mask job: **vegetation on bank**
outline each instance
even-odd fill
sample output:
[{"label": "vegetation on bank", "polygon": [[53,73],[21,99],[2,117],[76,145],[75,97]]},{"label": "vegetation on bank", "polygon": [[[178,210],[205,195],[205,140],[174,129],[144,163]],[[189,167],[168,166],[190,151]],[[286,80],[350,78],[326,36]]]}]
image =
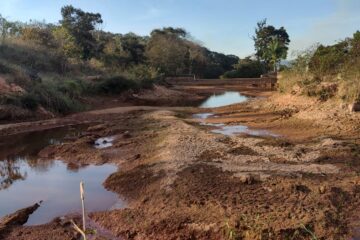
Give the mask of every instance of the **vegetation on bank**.
[{"label": "vegetation on bank", "polygon": [[338,99],[349,103],[356,102],[360,102],[360,33],[358,30],[353,36],[332,45],[326,46],[318,44],[297,55],[296,59],[292,61],[290,66],[282,72],[278,82],[280,92],[304,95],[317,98],[323,101],[327,100],[331,98]]},{"label": "vegetation on bank", "polygon": [[0,105],[16,106],[26,109],[34,110],[41,106],[52,112],[62,114],[77,111],[83,108],[84,96],[103,94],[116,94],[130,89],[136,91],[142,88],[150,88],[154,82],[162,81],[166,76],[186,75],[195,75],[202,78],[216,78],[228,71],[233,70],[233,65],[239,62],[239,58],[233,55],[227,55],[211,51],[197,43],[184,29],[170,27],[153,30],[149,36],[139,36],[133,33],[122,34],[106,32],[101,29],[102,18],[100,14],[85,12],[72,6],[64,6],[61,10],[62,18],[57,25],[36,21],[31,21],[27,23],[10,21],[0,16]]},{"label": "vegetation on bank", "polygon": [[255,35],[253,36],[255,51],[254,55],[244,58],[245,59],[240,59],[238,63],[234,65],[234,70],[229,71],[225,73],[220,77],[224,78],[256,78],[267,72],[272,71],[276,72],[280,66],[280,61],[287,58],[288,48],[290,41],[289,35],[284,27],[276,28],[272,25],[268,25],[266,19],[258,22],[255,31]]}]

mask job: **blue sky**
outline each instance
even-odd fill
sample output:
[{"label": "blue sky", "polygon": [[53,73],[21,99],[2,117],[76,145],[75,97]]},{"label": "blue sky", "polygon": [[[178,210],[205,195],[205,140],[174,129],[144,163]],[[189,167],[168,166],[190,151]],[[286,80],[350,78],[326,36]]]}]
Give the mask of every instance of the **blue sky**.
[{"label": "blue sky", "polygon": [[57,22],[60,18],[60,8],[64,5],[71,4],[86,11],[97,12],[101,13],[104,21],[102,28],[105,30],[120,33],[134,32],[141,35],[147,35],[152,29],[167,26],[182,27],[189,31],[194,38],[212,50],[244,57],[254,52],[252,38],[256,22],[264,18],[268,18],[268,23],[276,27],[285,26],[291,38],[290,53],[294,51],[305,49],[315,43],[331,44],[339,40],[352,35],[356,30],[360,30],[360,0],[243,0],[0,0],[0,14],[12,20],[28,21],[30,19],[45,20],[49,22]]}]

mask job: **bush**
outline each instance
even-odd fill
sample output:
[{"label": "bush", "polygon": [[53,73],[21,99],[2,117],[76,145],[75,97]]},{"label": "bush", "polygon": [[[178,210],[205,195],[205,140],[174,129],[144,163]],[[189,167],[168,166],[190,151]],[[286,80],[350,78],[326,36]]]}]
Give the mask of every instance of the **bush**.
[{"label": "bush", "polygon": [[95,91],[94,90],[95,93],[106,94],[118,94],[127,90],[134,89],[138,89],[139,87],[138,83],[132,80],[130,80],[122,76],[116,76],[105,79],[99,81],[101,82],[96,83],[94,87]]},{"label": "bush", "polygon": [[298,55],[296,59],[292,63],[289,69],[281,72],[278,80],[278,84],[280,92],[288,92],[302,94],[313,97],[317,97],[320,101],[325,101],[331,98],[336,97],[346,102],[355,102],[360,101],[360,56],[359,51],[360,47],[360,32],[356,32],[353,37],[330,46],[324,46],[320,45],[313,47],[306,51]]},{"label": "bush", "polygon": [[261,76],[262,74],[266,73],[266,66],[262,62],[255,60],[254,60],[249,57],[246,58],[241,60],[240,59],[239,63],[235,66],[235,70],[229,71],[224,73],[221,77],[222,78],[256,78]]},{"label": "bush", "polygon": [[8,63],[22,66],[25,69],[38,71],[45,71],[61,73],[64,72],[65,68],[64,66],[68,64],[66,58],[54,49],[50,49],[30,42],[25,42],[21,40],[15,40],[15,39],[10,42],[0,45],[0,60],[6,61]]},{"label": "bush", "polygon": [[326,46],[320,45],[314,53],[310,60],[309,65],[309,69],[311,73],[313,73],[317,77],[322,78],[328,75],[332,75],[336,74],[340,71],[347,59],[349,45],[348,41],[343,41],[339,43],[331,46]]},{"label": "bush", "polygon": [[31,110],[36,110],[39,104],[37,96],[33,94],[26,93],[26,94],[20,96],[20,100],[21,104],[22,107]]}]

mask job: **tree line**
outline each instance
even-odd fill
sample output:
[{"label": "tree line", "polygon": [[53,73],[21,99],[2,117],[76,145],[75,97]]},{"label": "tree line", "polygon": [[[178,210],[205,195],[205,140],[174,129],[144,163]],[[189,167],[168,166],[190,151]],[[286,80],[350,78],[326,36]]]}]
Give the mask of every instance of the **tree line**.
[{"label": "tree line", "polygon": [[77,61],[94,61],[98,66],[108,70],[119,71],[139,65],[144,65],[156,73],[168,76],[187,75],[195,75],[200,78],[239,77],[256,77],[272,69],[276,70],[280,60],[286,58],[290,40],[286,30],[282,27],[278,29],[266,23],[266,19],[261,21],[257,25],[253,39],[255,44],[255,55],[241,59],[234,55],[228,55],[212,51],[194,41],[190,35],[185,29],[168,27],[153,30],[149,36],[142,36],[132,33],[122,34],[108,32],[101,30],[102,14],[87,12],[69,5],[62,7],[61,12],[62,19],[56,24],[34,21],[26,23],[15,21],[10,21],[0,16],[0,27],[1,41],[14,38],[40,45],[63,56],[61,60],[62,71],[67,71],[70,63]]},{"label": "tree line", "polygon": [[120,34],[103,31],[100,27],[103,22],[101,14],[86,12],[70,5],[62,7],[61,12],[62,19],[56,24],[52,24],[36,21],[31,21],[28,23],[16,22],[11,22],[0,16],[0,30],[2,42],[15,38],[34,43],[43,46],[64,56],[63,62],[64,68],[69,62],[78,61],[96,61],[98,65],[106,69],[119,71],[137,65],[145,65],[155,71],[167,76],[171,76],[187,74],[193,74],[198,77],[209,78],[216,78],[228,71],[233,69],[233,65],[239,62],[239,58],[234,55],[228,55],[212,51],[193,41],[191,37],[187,31],[181,28],[175,28],[169,27],[153,30],[149,36],[140,36],[134,33]]}]

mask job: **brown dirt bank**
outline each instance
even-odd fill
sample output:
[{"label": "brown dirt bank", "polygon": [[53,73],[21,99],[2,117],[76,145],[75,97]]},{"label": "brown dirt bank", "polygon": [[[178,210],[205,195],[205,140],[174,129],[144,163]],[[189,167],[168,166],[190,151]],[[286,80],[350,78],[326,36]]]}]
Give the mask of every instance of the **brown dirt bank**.
[{"label": "brown dirt bank", "polygon": [[301,140],[310,139],[316,137],[327,136],[331,136],[335,138],[356,138],[360,133],[360,113],[353,113],[349,112],[347,106],[339,102],[332,101],[322,102],[312,99],[300,96],[284,95],[274,93],[265,99],[253,99],[244,103],[214,109],[209,111],[216,113],[217,118],[208,119],[208,122],[217,123],[226,123],[231,125],[242,124],[255,128],[267,129],[291,139],[295,140],[297,139]]},{"label": "brown dirt bank", "polygon": [[[359,219],[360,205],[360,144],[357,127],[358,115],[348,115],[340,110],[331,108],[330,103],[316,107],[291,98],[285,100],[274,94],[268,99],[261,99],[213,110],[219,116],[208,121],[226,122],[230,124],[241,124],[268,129],[283,134],[283,138],[255,137],[245,135],[227,136],[211,133],[209,127],[201,127],[192,119],[187,118],[188,114],[178,113],[196,113],[197,109],[146,107],[123,107],[100,110],[71,116],[67,118],[40,122],[33,126],[29,123],[2,127],[0,134],[15,133],[26,127],[37,129],[58,124],[88,122],[89,128],[78,137],[58,146],[45,148],[40,153],[41,157],[60,158],[75,167],[83,164],[112,162],[119,166],[119,171],[109,176],[103,185],[128,200],[129,204],[125,209],[91,213],[90,218],[117,237],[127,239],[312,239],[312,233],[319,239],[349,239]],[[34,237],[21,239],[45,239],[43,234],[58,234],[64,239],[77,239],[77,235],[67,235],[69,228],[50,223],[42,226],[12,228],[2,239],[13,239],[25,232]],[[112,147],[98,150],[92,146],[96,137],[117,136]],[[320,119],[318,114],[326,112],[324,116]],[[99,235],[97,239],[110,239]],[[334,119],[327,120],[330,113]],[[290,108],[289,102],[295,106]],[[335,116],[332,111],[338,111]]]}]

